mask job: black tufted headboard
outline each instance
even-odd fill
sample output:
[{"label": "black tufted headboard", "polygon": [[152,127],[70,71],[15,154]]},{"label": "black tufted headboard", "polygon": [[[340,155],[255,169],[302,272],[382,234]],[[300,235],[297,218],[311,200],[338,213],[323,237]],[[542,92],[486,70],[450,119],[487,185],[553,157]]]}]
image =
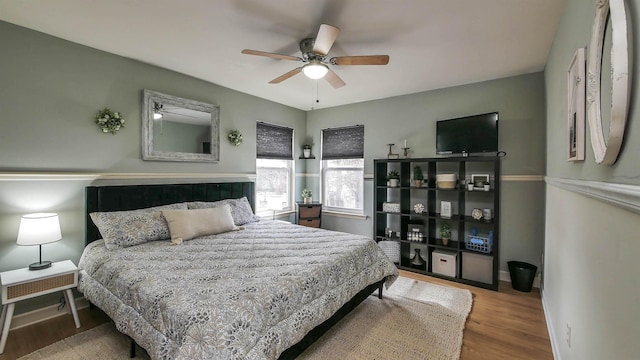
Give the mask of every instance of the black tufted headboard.
[{"label": "black tufted headboard", "polygon": [[107,186],[86,186],[86,245],[102,237],[90,218],[89,213],[100,211],[115,211],[130,210],[189,201],[216,201],[231,198],[240,198],[246,195],[255,213],[255,191],[253,182],[230,182],[226,183],[205,183],[183,184],[139,185]]}]

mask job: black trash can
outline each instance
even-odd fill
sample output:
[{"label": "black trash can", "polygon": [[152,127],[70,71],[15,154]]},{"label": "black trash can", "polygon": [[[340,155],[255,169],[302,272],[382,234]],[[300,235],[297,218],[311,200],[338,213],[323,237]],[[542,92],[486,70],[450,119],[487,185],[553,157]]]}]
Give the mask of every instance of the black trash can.
[{"label": "black trash can", "polygon": [[512,288],[518,291],[526,292],[530,292],[537,272],[537,266],[528,263],[517,261],[508,261],[508,266],[511,280]]}]

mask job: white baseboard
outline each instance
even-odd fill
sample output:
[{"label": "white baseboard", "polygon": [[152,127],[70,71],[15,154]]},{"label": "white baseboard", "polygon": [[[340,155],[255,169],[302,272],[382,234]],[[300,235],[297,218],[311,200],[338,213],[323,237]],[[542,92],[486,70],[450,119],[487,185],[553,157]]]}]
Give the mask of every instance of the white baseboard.
[{"label": "white baseboard", "polygon": [[552,349],[553,357],[556,360],[561,360],[558,343],[557,344],[557,339],[554,332],[554,328],[552,324],[550,316],[548,312],[548,308],[546,304],[543,290],[541,290],[543,310],[549,335],[551,345]]},{"label": "white baseboard", "polygon": [[[59,303],[42,308],[16,315],[12,319],[10,330],[14,330],[63,315],[67,315],[71,316],[68,303],[62,310],[58,310]],[[79,310],[89,306],[89,302],[83,297],[75,298],[76,308]]]}]

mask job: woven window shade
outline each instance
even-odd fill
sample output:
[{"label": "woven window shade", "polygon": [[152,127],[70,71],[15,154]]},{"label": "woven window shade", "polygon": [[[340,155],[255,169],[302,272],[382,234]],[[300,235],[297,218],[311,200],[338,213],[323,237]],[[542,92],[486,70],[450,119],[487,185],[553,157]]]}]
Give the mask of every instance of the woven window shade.
[{"label": "woven window shade", "polygon": [[257,135],[256,144],[257,152],[256,154],[257,158],[268,159],[276,159],[293,160],[293,129],[286,127],[259,122],[257,124]]},{"label": "woven window shade", "polygon": [[356,126],[327,129],[322,130],[322,160],[337,159],[345,159],[364,158],[364,125],[358,125]]}]

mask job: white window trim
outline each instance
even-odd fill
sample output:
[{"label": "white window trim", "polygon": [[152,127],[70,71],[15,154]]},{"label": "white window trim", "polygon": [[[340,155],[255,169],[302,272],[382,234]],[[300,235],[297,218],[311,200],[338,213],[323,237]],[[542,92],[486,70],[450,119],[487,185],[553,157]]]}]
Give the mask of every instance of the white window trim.
[{"label": "white window trim", "polygon": [[[275,210],[275,217],[277,218],[286,214],[290,214],[295,212],[295,198],[294,194],[295,180],[295,160],[285,160],[290,161],[289,172],[289,196],[288,203],[289,201],[289,206],[280,210]],[[269,216],[273,216],[273,210],[263,210],[259,211],[256,211],[256,215],[262,218],[269,218]],[[281,167],[259,167],[262,169],[284,169]],[[256,175],[258,170],[257,161],[260,159],[256,159]],[[257,182],[257,175],[256,180]]]},{"label": "white window trim", "polygon": [[340,211],[326,210],[323,209],[322,215],[344,218],[361,220],[365,220],[369,218],[369,216],[365,214],[359,214],[344,212]]},{"label": "white window trim", "polygon": [[363,207],[361,210],[351,209],[345,208],[333,207],[326,205],[327,202],[325,198],[324,187],[325,187],[326,175],[327,168],[325,165],[325,160],[321,160],[321,173],[320,190],[322,198],[323,208],[323,213],[334,214],[339,214],[347,216],[352,215],[350,216],[362,217],[366,218],[366,214],[364,212],[364,158],[363,160],[363,167],[349,167],[331,168],[331,170],[351,170],[358,171],[362,170],[363,174],[362,183],[362,187],[363,191],[362,195],[363,199]]}]

